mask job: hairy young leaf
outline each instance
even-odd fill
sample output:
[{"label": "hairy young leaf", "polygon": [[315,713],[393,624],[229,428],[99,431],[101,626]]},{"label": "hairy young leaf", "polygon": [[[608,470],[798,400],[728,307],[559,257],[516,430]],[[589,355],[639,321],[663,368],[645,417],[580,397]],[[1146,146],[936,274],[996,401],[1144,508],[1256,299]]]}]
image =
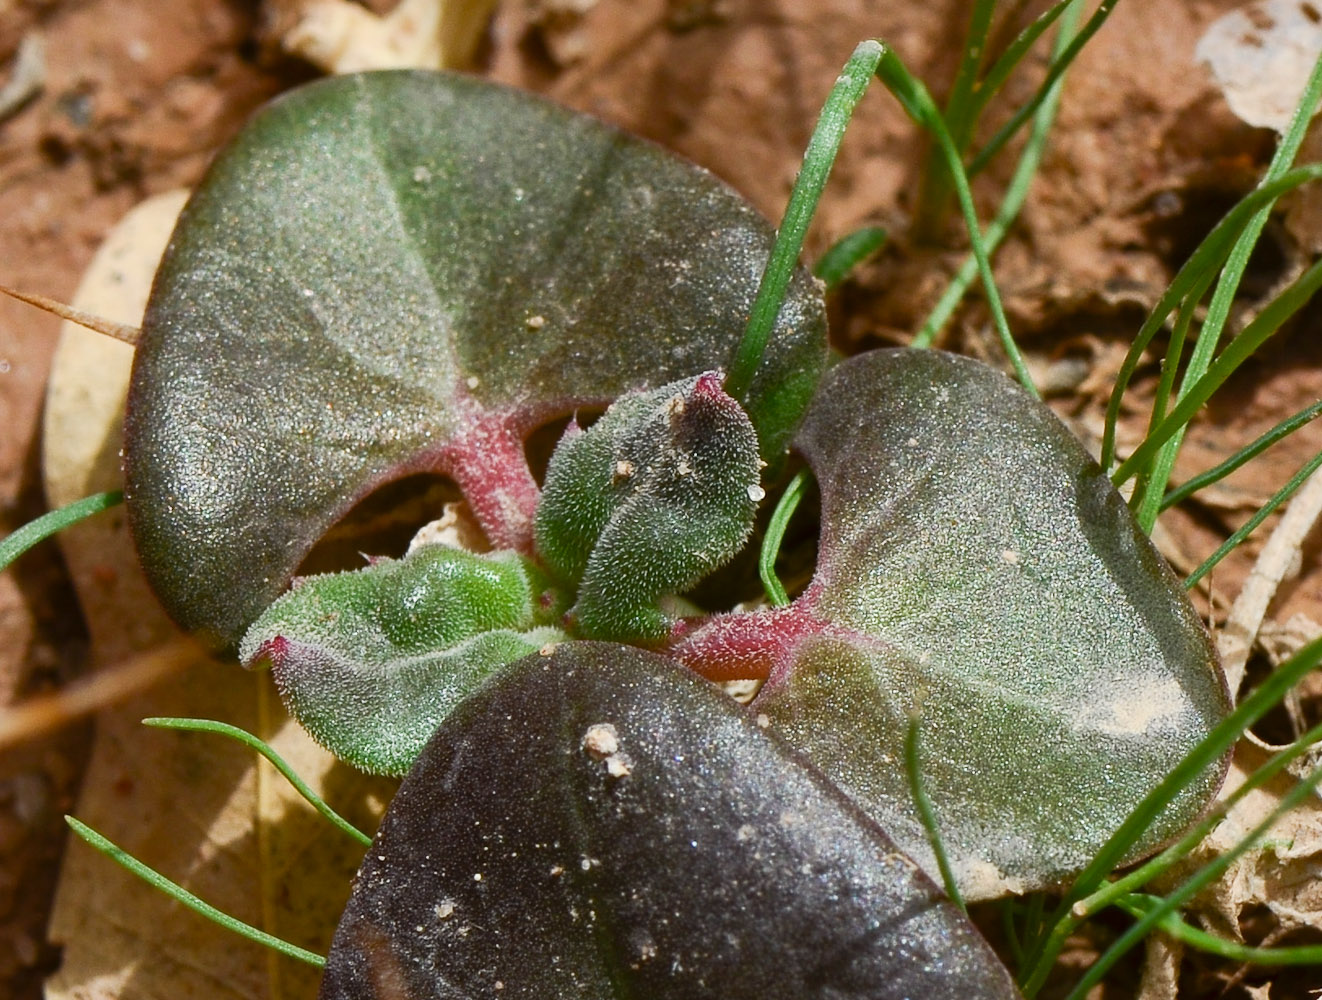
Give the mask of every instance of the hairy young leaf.
[{"label": "hairy young leaf", "polygon": [[441,719],[496,670],[565,636],[554,625],[566,608],[543,574],[527,559],[509,551],[481,555],[430,544],[400,560],[380,559],[360,571],[303,578],[256,621],[240,645],[240,657],[248,666],[269,665],[288,708],[318,741],[348,763],[375,774],[403,774],[412,764]]},{"label": "hairy young leaf", "polygon": [[629,647],[577,642],[562,644],[552,657],[524,659],[458,709],[441,727],[401,787],[368,854],[332,946],[321,993],[323,1000],[468,997],[777,1000],[892,998],[1010,998],[1017,995],[1006,972],[961,913],[846,798],[753,722],[739,706],[669,660]]},{"label": "hairy young leaf", "polygon": [[[910,799],[903,761],[905,729],[912,712],[921,718],[922,773],[963,890],[973,898],[1056,883],[1082,867],[1137,802],[1228,710],[1228,699],[1209,639],[1177,582],[1096,464],[1055,416],[1000,373],[969,359],[930,351],[881,351],[848,360],[829,373],[797,439],[822,487],[822,522],[818,574],[793,611],[807,625],[786,648],[755,706],[932,872],[932,854]],[[1149,849],[1176,833],[1204,807],[1224,771],[1215,766],[1174,803],[1140,846]]]},{"label": "hairy young leaf", "polygon": [[[729,363],[773,236],[749,205],[709,174],[640,140],[528,95],[470,78],[401,70],[334,78],[293,91],[265,108],[219,157],[185,210],[157,278],[137,354],[126,431],[126,490],[135,536],[152,584],[179,624],[231,645],[281,590],[309,547],[359,498],[384,481],[423,469],[455,478],[495,546],[529,551],[537,489],[521,452],[524,435],[555,415]],[[768,461],[782,454],[825,362],[823,306],[813,279],[800,271],[747,404]]]},{"label": "hairy young leaf", "polygon": [[685,590],[738,554],[751,532],[761,493],[757,435],[745,411],[721,389],[719,373],[710,372],[620,399],[585,433],[572,423],[552,456],[535,525],[536,548],[549,567],[579,591],[571,614],[585,637],[623,641],[660,640],[667,635],[674,620],[657,605],[658,598]]}]

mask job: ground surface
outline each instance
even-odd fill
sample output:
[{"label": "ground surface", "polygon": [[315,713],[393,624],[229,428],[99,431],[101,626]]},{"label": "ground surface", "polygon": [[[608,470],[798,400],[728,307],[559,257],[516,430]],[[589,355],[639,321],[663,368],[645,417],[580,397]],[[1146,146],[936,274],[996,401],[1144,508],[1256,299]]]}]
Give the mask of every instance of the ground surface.
[{"label": "ground surface", "polygon": [[[1014,328],[1039,372],[1052,374],[1058,408],[1085,435],[1095,432],[1123,346],[1198,237],[1253,183],[1273,151],[1273,135],[1236,119],[1192,51],[1208,22],[1235,5],[1221,0],[1129,0],[1118,10],[1069,77],[1056,135],[1018,229],[999,256],[998,271]],[[0,0],[0,73],[12,73],[22,41],[39,33],[45,44],[43,89],[0,123],[0,282],[67,300],[106,229],[144,196],[196,181],[212,153],[258,103],[315,71],[277,47],[278,18],[238,0]],[[907,64],[939,92],[951,78],[968,5],[962,0],[907,4],[870,0],[607,0],[574,5],[505,0],[481,48],[478,68],[499,79],[541,91],[675,148],[723,176],[771,216],[780,212],[822,98],[857,39],[878,35],[893,44]],[[884,224],[898,235],[880,259],[866,266],[832,303],[834,336],[844,349],[905,340],[926,314],[959,259],[957,227],[929,246],[905,235],[923,165],[923,145],[894,102],[876,92],[865,101],[812,232],[809,256],[860,224]],[[87,752],[88,729],[75,724],[0,755],[0,984],[0,994],[29,999],[61,958],[45,941],[45,925],[65,837],[60,817],[73,803]],[[78,677],[87,664],[87,634],[55,548],[47,546],[0,577],[0,701],[10,704]],[[1206,467],[1322,394],[1322,313],[1315,307],[1275,340],[1193,428],[1177,479]],[[8,531],[44,510],[39,464],[40,413],[58,322],[17,303],[0,301],[0,530]],[[1177,569],[1190,570],[1321,446],[1309,428],[1165,523],[1164,547]],[[1248,292],[1259,295],[1295,273],[1320,240],[1302,209],[1273,221]],[[1304,547],[1300,571],[1282,587],[1269,618],[1322,620],[1321,538],[1315,530]],[[943,343],[996,360],[986,310],[976,301],[958,316]],[[1214,622],[1237,593],[1257,551],[1252,543],[1214,575]],[[995,166],[977,188],[986,214],[1011,167]],[[1285,976],[1271,997],[1304,996],[1302,979]],[[1140,436],[1144,414],[1136,408],[1124,428],[1131,441]],[[1026,96],[1029,81],[1010,86],[1010,100]],[[1155,367],[1141,372],[1140,386],[1155,384]]]}]

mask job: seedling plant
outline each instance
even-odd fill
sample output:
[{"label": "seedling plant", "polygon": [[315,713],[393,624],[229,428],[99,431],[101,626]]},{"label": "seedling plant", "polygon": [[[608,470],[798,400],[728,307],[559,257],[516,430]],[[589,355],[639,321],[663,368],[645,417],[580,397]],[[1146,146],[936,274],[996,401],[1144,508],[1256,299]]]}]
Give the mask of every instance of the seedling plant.
[{"label": "seedling plant", "polygon": [[[220,156],[185,210],[162,264],[138,343],[126,428],[125,497],[144,569],[166,608],[185,630],[273,675],[292,714],[341,760],[405,779],[368,851],[326,963],[323,997],[416,996],[1035,996],[1080,920],[1114,904],[1136,921],[1073,990],[1079,997],[1153,927],[1244,960],[1317,961],[1316,949],[1255,950],[1213,940],[1180,922],[1177,909],[1232,860],[1227,855],[1161,899],[1143,890],[1191,850],[1220,814],[1208,811],[1232,743],[1322,657],[1314,642],[1233,708],[1208,637],[1184,594],[1242,535],[1181,583],[1147,541],[1157,513],[1189,492],[1168,487],[1183,428],[1224,379],[1314,293],[1322,265],[1311,267],[1217,353],[1239,277],[1275,198],[1318,175],[1319,167],[1290,168],[1308,116],[1301,111],[1262,184],[1203,241],[1137,335],[1112,401],[1100,465],[1040,401],[1000,306],[989,257],[1022,203],[1049,128],[1066,66],[1115,5],[1111,0],[1075,32],[1078,4],[1056,3],[988,67],[983,61],[994,4],[975,2],[965,60],[944,113],[888,47],[869,40],[856,49],[827,101],[778,231],[710,175],[654,147],[533,97],[463,77],[419,72],[365,73],[304,86],[264,109]],[[797,264],[804,238],[851,112],[875,76],[931,134],[935,158],[916,224],[933,229],[953,197],[967,225],[973,255],[910,348],[828,357],[821,281]],[[296,577],[306,553],[352,506],[383,483],[424,470],[455,481],[491,549],[435,541],[349,572]],[[1017,382],[971,359],[927,349],[976,274]],[[1054,25],[1058,39],[1043,87],[985,147],[969,154],[980,112],[1034,43]],[[1117,463],[1114,428],[1128,378],[1167,323],[1171,352],[1145,442]],[[967,179],[1030,122],[1018,172],[988,232],[979,228]],[[780,547],[813,483],[821,500],[815,567],[804,585],[780,580]],[[964,901],[1029,895],[1004,904],[1012,974],[963,915]],[[841,240],[816,269],[830,285],[885,238],[869,229]],[[524,451],[534,429],[570,418],[539,482]],[[9,552],[119,499],[105,494],[5,541]],[[207,907],[73,819],[77,833],[201,910]],[[1307,412],[1200,480],[1204,486],[1313,416]],[[766,595],[737,592],[737,566],[755,559]],[[1318,738],[1311,732],[1251,780],[1264,782]],[[757,682],[746,707],[711,684]],[[252,739],[220,723],[150,721]],[[367,841],[309,791],[308,798],[348,835]],[[1322,75],[1315,70],[1300,109],[1316,106]],[[324,961],[299,947],[267,940],[297,959]],[[1187,364],[1182,340],[1202,323]]]}]

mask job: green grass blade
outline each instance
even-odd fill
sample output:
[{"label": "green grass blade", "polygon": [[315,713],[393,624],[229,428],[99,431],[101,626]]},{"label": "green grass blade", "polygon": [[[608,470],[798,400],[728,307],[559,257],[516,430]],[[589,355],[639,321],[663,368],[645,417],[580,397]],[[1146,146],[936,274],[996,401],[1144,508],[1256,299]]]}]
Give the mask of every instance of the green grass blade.
[{"label": "green grass blade", "polygon": [[[1173,912],[1167,912],[1157,920],[1156,926],[1162,931],[1192,948],[1235,962],[1266,966],[1289,966],[1322,965],[1322,945],[1283,947],[1255,947],[1232,941],[1191,926]],[[1142,918],[1164,903],[1161,898],[1143,894],[1122,897],[1116,904],[1133,916]]]},{"label": "green grass blade", "polygon": [[967,912],[967,908],[960,892],[937,826],[934,809],[922,778],[920,763],[920,716],[916,713],[909,718],[905,742],[905,766],[912,797],[934,853],[946,893],[961,912]]},{"label": "green grass blade", "polygon": [[88,496],[45,514],[21,526],[0,541],[0,570],[4,569],[18,557],[35,545],[64,529],[102,511],[112,508],[123,501],[123,493],[118,489]]},{"label": "green grass blade", "polygon": [[1098,890],[1168,803],[1209,766],[1213,765],[1229,750],[1244,731],[1274,707],[1289,690],[1322,661],[1322,641],[1322,637],[1308,644],[1275,671],[1204,738],[1185,757],[1137,806],[1097,853],[1061,902],[1050,922],[1053,928],[1042,947],[1034,956],[1023,984],[1025,995],[1031,997],[1040,989],[1065,943],[1065,935],[1058,930],[1068,926],[1074,905]]},{"label": "green grass blade", "polygon": [[930,131],[943,151],[947,165],[950,170],[990,310],[1004,350],[1019,380],[1027,391],[1036,398],[1040,396],[1010,331],[1001,300],[991,269],[988,252],[976,214],[968,179],[944,120],[924,85],[911,74],[893,52],[887,49],[877,70],[877,75],[915,121]]},{"label": "green grass blade", "polygon": [[1222,545],[1185,579],[1185,587],[1192,587],[1217,565],[1220,561],[1240,544],[1275,510],[1291,496],[1322,464],[1322,451],[1299,469],[1283,487],[1279,490],[1243,525],[1230,535]]},{"label": "green grass blade", "polygon": [[322,956],[285,941],[229,915],[202,900],[181,886],[152,869],[76,818],[66,815],[65,819],[73,832],[95,849],[115,861],[150,885],[206,918],[232,932],[268,947],[282,954],[321,968],[325,966],[326,959]]},{"label": "green grass blade", "polygon": [[1165,873],[1191,853],[1224,818],[1232,808],[1249,794],[1275,778],[1293,762],[1308,753],[1322,737],[1322,725],[1318,725],[1278,752],[1250,775],[1229,795],[1218,803],[1177,841],[1152,858],[1115,880],[1105,884],[1095,892],[1074,904],[1068,926],[1061,930],[1061,935],[1070,934],[1079,923],[1125,896],[1138,891]]},{"label": "green grass blade", "polygon": [[1164,445],[1180,431],[1218,388],[1225,383],[1240,365],[1245,361],[1322,287],[1322,261],[1318,261],[1275,298],[1252,320],[1207,369],[1200,379],[1188,389],[1166,418],[1149,433],[1143,442],[1114,472],[1113,481],[1120,483],[1142,471]]},{"label": "green grass blade", "polygon": [[[984,235],[988,256],[994,254],[1021,210],[1041,161],[1059,104],[1059,99],[1064,81],[1062,77],[1056,83],[1034,115],[1033,127],[1004,196]],[[929,348],[951,317],[978,274],[977,258],[971,253],[965,260],[918,333],[909,345],[916,348]],[[1074,30],[1077,8],[1072,8],[1057,35],[1053,54],[1065,49]],[[1064,9],[1072,0],[1063,0],[1055,9]]]},{"label": "green grass blade", "polygon": [[1273,445],[1315,419],[1322,411],[1321,400],[1281,422],[1247,446],[1241,449],[1213,468],[1192,478],[1177,488],[1167,493],[1161,504],[1161,510],[1169,509],[1229,475]]},{"label": "green grass blade", "polygon": [[[1026,56],[1033,45],[1068,8],[1071,22],[1075,20],[1083,5],[1075,0],[1060,0],[1029,24],[1012,42],[988,71],[978,85],[974,98],[975,107],[974,114],[979,117],[987,105]],[[1053,63],[1064,55],[1066,50],[1064,45],[1052,53]],[[1060,78],[1052,86],[1059,91]],[[1064,33],[1072,37],[1073,28]],[[1051,98],[1044,96],[1043,103]]]},{"label": "green grass blade", "polygon": [[329,806],[293,769],[270,745],[256,736],[236,726],[212,720],[170,717],[154,717],[141,720],[143,724],[152,727],[176,730],[219,734],[235,740],[261,754],[315,810],[337,828],[364,846],[371,846],[372,838],[355,827]]},{"label": "green grass blade", "polygon": [[[1220,267],[1240,233],[1260,209],[1273,203],[1284,194],[1308,182],[1322,177],[1322,164],[1312,164],[1292,170],[1275,181],[1260,186],[1240,201],[1216,224],[1181,268],[1145,321],[1131,345],[1119,372],[1107,408],[1100,461],[1103,468],[1109,469],[1115,460],[1115,432],[1123,397],[1147,347],[1168,316],[1209,273]],[[1113,474],[1113,481],[1118,485],[1128,478]]]},{"label": "green grass blade", "polygon": [[759,573],[769,603],[773,606],[784,606],[790,603],[787,592],[775,571],[775,565],[787,526],[802,499],[811,473],[806,468],[800,470],[789,482],[776,507],[767,526],[759,556]]},{"label": "green grass blade", "polygon": [[[1195,391],[1211,363],[1248,261],[1269,215],[1270,207],[1263,207],[1249,222],[1237,240],[1222,271],[1182,382],[1177,402]],[[1290,123],[1261,182],[1267,183],[1278,178],[1289,170],[1302,143],[1313,113],[1322,97],[1322,54],[1316,61]],[[1145,531],[1151,530],[1181,447],[1188,421],[1170,435],[1153,462],[1136,507],[1138,521]],[[1157,411],[1154,421],[1163,415]]]},{"label": "green grass blade", "polygon": [[1043,82],[1030,100],[1020,108],[975,157],[968,167],[968,177],[976,176],[1017,132],[1042,103],[1050,89],[1071,64],[1081,50],[1107,19],[1118,0],[1102,0],[1097,9],[1063,53],[1053,61]]},{"label": "green grass blade", "polygon": [[[960,62],[943,117],[961,162],[967,149],[977,117],[977,111],[973,98],[984,57],[995,7],[995,0],[974,0]],[[951,174],[943,153],[933,147],[929,152],[923,171],[913,229],[921,238],[928,239],[936,235],[942,222],[952,189]]]},{"label": "green grass blade", "polygon": [[824,105],[810,140],[749,315],[749,319],[724,386],[726,392],[741,401],[745,398],[783,304],[787,288],[823,188],[828,178],[846,128],[884,52],[883,46],[875,40],[866,40],[858,45],[843,69]]},{"label": "green grass blade", "polygon": [[1112,944],[1087,971],[1067,996],[1065,1000],[1084,1000],[1091,988],[1096,985],[1126,952],[1153,931],[1167,914],[1174,914],[1177,909],[1220,876],[1232,863],[1255,845],[1282,816],[1314,795],[1315,788],[1322,780],[1322,767],[1318,767],[1293,787],[1273,810],[1230,850],[1207,863],[1173,892],[1157,902]]},{"label": "green grass blade", "polygon": [[865,227],[847,234],[832,245],[819,259],[813,269],[814,276],[823,281],[828,292],[833,290],[864,260],[876,253],[884,246],[888,238],[888,231],[880,227]]}]

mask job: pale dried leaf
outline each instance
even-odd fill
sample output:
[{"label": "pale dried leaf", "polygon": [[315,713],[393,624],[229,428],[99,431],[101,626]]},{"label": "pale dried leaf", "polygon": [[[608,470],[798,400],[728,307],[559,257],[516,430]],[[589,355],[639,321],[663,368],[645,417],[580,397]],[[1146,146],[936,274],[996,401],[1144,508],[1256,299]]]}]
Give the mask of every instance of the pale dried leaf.
[{"label": "pale dried leaf", "polygon": [[[1315,795],[1281,819],[1262,842],[1236,860],[1218,881],[1196,899],[1193,910],[1214,932],[1236,939],[1240,938],[1240,917],[1248,910],[1264,906],[1275,916],[1283,932],[1303,927],[1322,930],[1322,803]],[[1188,865],[1202,864],[1231,849],[1287,795],[1298,779],[1287,773],[1245,796],[1191,855]],[[1271,752],[1242,739],[1237,746],[1222,794],[1223,798],[1243,783],[1247,776],[1266,762]]]},{"label": "pale dried leaf", "polygon": [[[254,755],[222,737],[144,729],[138,720],[153,714],[218,718],[266,736],[312,785],[337,804],[352,803],[351,818],[370,827],[391,790],[337,764],[284,715],[266,675],[246,675],[234,665],[201,661],[189,665],[169,682],[102,714],[76,815],[137,856],[228,913],[324,953],[362,849],[324,824],[265,763],[258,767]],[[81,843],[73,843],[62,871],[49,935],[63,948],[64,964],[47,985],[48,999],[237,997],[243,1000],[310,996],[318,971],[245,942],[180,907]],[[45,458],[48,495],[54,505],[121,484],[118,462],[123,399],[133,351],[125,345],[66,323],[55,361],[47,400]],[[60,539],[93,636],[95,659],[101,667],[158,644],[174,633],[138,571],[121,507],[68,530]],[[153,271],[183,201],[182,192],[155,198],[131,212],[99,251],[74,301],[78,308],[120,321],[139,323]]]},{"label": "pale dried leaf", "polygon": [[1200,40],[1195,51],[1196,59],[1207,62],[1233,113],[1250,125],[1284,131],[1302,94],[1308,76],[1322,49],[1322,9],[1312,0],[1255,0],[1215,21]]},{"label": "pale dried leaf", "polygon": [[388,14],[379,16],[347,0],[285,0],[270,6],[278,8],[291,25],[281,34],[281,45],[290,52],[333,74],[393,68],[459,69],[470,66],[495,4],[494,0],[403,0]]}]

